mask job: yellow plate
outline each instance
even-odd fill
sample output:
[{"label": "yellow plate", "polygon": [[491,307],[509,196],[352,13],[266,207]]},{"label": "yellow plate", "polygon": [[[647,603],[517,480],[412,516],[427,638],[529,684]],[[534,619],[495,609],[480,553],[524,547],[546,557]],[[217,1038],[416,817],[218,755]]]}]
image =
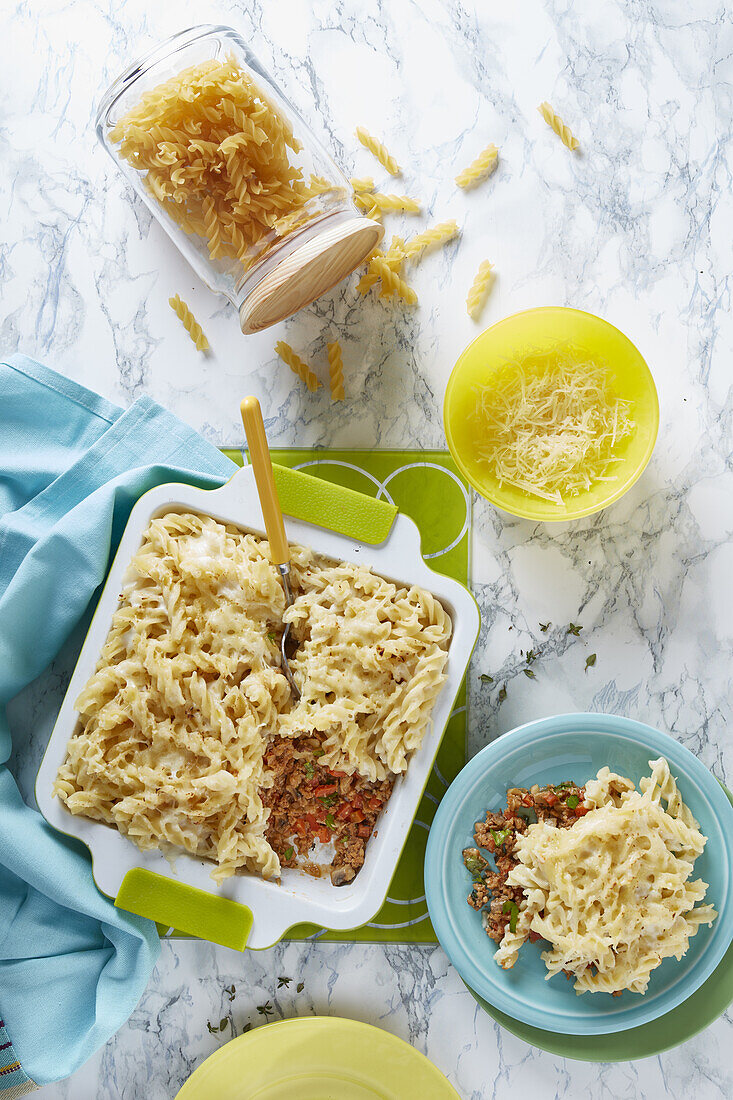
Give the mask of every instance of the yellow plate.
[{"label": "yellow plate", "polygon": [[229,1042],[208,1058],[192,1075],[177,1094],[176,1100],[404,1100],[413,1096],[425,1100],[460,1100],[458,1094],[439,1071],[427,1058],[400,1039],[373,1026],[346,1019],[327,1017],[306,1017],[286,1020],[259,1027]]},{"label": "yellow plate", "polygon": [[[549,521],[568,521],[595,513],[617,500],[635,483],[650,459],[658,433],[659,411],[657,392],[650,370],[639,352],[627,337],[611,324],[592,314],[566,307],[543,307],[515,314],[493,325],[474,340],[461,355],[449,379],[444,400],[444,426],[450,450],[457,465],[478,492],[502,510],[527,519]],[[475,407],[475,387],[490,384],[493,372],[505,361],[564,345],[580,348],[592,358],[608,367],[612,375],[612,387],[616,395],[632,402],[631,416],[637,427],[616,453],[621,460],[613,468],[619,480],[599,483],[560,506],[506,485],[502,486],[478,454],[471,421]]]}]

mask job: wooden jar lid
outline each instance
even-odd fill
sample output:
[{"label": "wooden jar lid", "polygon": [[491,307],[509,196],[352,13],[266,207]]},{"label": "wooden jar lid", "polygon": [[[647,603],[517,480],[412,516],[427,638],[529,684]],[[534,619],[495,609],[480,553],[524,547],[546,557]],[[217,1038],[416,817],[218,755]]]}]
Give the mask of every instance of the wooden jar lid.
[{"label": "wooden jar lid", "polygon": [[258,283],[242,303],[239,310],[241,329],[244,334],[256,333],[292,315],[332,288],[359,266],[380,243],[384,230],[381,225],[362,216],[354,216],[309,239],[286,256]]}]

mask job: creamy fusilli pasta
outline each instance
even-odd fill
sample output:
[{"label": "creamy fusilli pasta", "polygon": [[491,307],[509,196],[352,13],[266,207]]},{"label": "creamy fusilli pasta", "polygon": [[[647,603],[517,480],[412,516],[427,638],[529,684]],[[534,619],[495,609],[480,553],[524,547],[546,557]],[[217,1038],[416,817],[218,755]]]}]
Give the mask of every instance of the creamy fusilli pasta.
[{"label": "creamy fusilli pasta", "polygon": [[[326,561],[302,546],[291,546],[294,604],[286,610],[282,586],[265,540],[207,516],[174,512],[152,520],[128,570],[120,600],[98,666],[76,703],[80,719],[53,789],[71,812],[113,825],[144,849],[169,845],[217,862],[213,877],[219,881],[243,869],[277,877],[281,863],[266,837],[269,813],[262,798],[276,780],[263,761],[269,744],[312,739],[321,746],[319,765],[377,781],[400,774],[423,739],[433,705],[443,682],[452,623],[442,605],[424,589],[399,587],[359,566]],[[299,648],[290,664],[302,697],[294,702],[278,656],[283,620],[288,621]]]},{"label": "creamy fusilli pasta", "polygon": [[652,972],[666,957],[682,958],[701,923],[711,924],[717,914],[711,905],[697,905],[705,898],[707,883],[691,879],[695,859],[704,851],[706,839],[682,800],[666,759],[650,760],[651,776],[641,779],[638,791],[630,780],[613,774],[606,766],[586,786],[582,814],[571,827],[560,827],[547,818],[516,834],[511,855],[517,861],[506,877],[506,888],[521,888],[523,896],[516,919],[507,927],[494,959],[503,968],[511,968],[527,936],[541,937],[551,945],[542,955],[550,977],[561,971],[574,975],[576,992],[645,992]]}]

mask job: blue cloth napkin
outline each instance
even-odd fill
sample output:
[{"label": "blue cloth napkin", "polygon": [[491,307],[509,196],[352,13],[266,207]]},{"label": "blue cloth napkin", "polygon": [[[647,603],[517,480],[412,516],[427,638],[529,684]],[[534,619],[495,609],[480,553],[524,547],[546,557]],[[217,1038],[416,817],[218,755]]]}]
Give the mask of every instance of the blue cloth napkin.
[{"label": "blue cloth napkin", "polygon": [[[53,830],[37,811],[26,806],[6,765],[11,752],[11,731],[5,709],[12,698],[41,675],[95,600],[133,504],[143,492],[162,482],[182,481],[211,489],[232,475],[235,466],[188,427],[146,397],[125,411],[27,357],[15,356],[0,364],[0,1017],[0,1100],[18,1097],[46,1083],[68,1076],[116,1031],[132,1012],[146,985],[160,948],[155,924],[117,909],[94,885],[89,854],[84,845]],[[29,737],[30,730],[15,730],[15,737]]]}]

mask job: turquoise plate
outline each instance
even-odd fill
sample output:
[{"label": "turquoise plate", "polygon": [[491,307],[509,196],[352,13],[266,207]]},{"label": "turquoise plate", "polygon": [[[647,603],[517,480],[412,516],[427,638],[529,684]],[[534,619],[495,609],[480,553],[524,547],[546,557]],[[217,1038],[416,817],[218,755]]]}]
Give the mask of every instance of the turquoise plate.
[{"label": "turquoise plate", "polygon": [[[572,714],[534,721],[499,738],[471,760],[454,781],[441,803],[430,832],[426,855],[426,892],[429,911],[439,941],[467,985],[481,998],[516,1022],[562,1036],[598,1036],[637,1028],[663,1016],[691,997],[716,969],[733,939],[733,810],[722,787],[702,764],[674,738],[630,719],[602,714]],[[649,771],[648,760],[665,755],[679,783],[680,791],[708,839],[704,854],[695,863],[695,874],[710,884],[707,897],[720,913],[712,926],[700,929],[682,960],[667,959],[653,973],[645,996],[625,992],[619,997],[597,994],[578,995],[561,974],[549,981],[538,949],[527,943],[513,969],[505,972],[493,962],[494,945],[484,933],[479,915],[465,903],[471,880],[462,863],[461,850],[472,842],[473,825],[492,807],[504,806],[507,787],[574,780],[585,783],[604,765],[636,781]]]}]

